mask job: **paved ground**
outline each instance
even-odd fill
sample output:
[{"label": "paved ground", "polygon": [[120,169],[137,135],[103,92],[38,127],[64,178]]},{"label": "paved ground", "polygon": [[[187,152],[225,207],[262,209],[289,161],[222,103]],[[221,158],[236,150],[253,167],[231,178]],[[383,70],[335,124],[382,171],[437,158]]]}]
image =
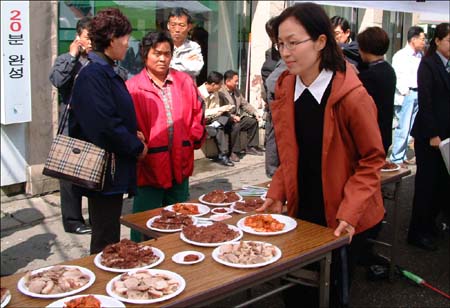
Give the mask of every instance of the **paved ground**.
[{"label": "paved ground", "polygon": [[[2,196],[1,213],[1,272],[2,276],[37,268],[88,255],[89,247],[89,235],[77,235],[66,233],[62,229],[59,202],[59,194],[55,193],[29,199],[22,195],[11,197]],[[357,268],[351,292],[351,307],[450,307],[449,301],[427,289],[416,285],[399,276],[393,283],[385,281],[368,281],[365,276],[365,268]],[[438,251],[430,253],[408,245],[405,242],[411,207],[414,184],[414,176],[406,177],[400,196],[400,252],[399,265],[419,275],[432,285],[449,293],[449,234],[443,234],[439,241],[440,246]],[[235,189],[247,184],[254,184],[268,180],[264,172],[264,157],[247,156],[235,167],[224,167],[206,159],[196,160],[195,165],[195,173],[191,180],[191,197],[196,197],[215,188]],[[284,307],[281,296],[274,296],[257,305],[272,307]],[[244,298],[245,294],[238,294],[231,299],[219,302],[216,306],[230,306],[237,303]],[[254,294],[263,294],[271,289],[271,284],[266,284],[253,290]],[[384,226],[380,239],[387,239],[390,234],[389,226]],[[123,213],[130,213],[131,200],[126,198]],[[123,226],[122,237],[129,237],[129,229]],[[379,252],[388,255],[381,248]],[[87,213],[86,204],[83,212]],[[387,203],[388,215],[390,205]],[[301,297],[298,304],[301,305]]]}]

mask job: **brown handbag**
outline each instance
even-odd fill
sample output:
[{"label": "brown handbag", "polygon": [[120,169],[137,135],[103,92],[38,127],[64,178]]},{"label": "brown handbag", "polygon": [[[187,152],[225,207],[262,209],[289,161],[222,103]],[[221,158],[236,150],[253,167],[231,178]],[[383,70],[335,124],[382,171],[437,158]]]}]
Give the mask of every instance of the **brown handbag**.
[{"label": "brown handbag", "polygon": [[65,110],[58,128],[57,136],[53,140],[51,148],[43,170],[43,174],[52,177],[69,181],[76,185],[95,191],[102,191],[107,167],[108,154],[105,150],[91,143],[71,137],[63,135],[64,127],[67,121],[70,108],[70,104],[68,104]]}]

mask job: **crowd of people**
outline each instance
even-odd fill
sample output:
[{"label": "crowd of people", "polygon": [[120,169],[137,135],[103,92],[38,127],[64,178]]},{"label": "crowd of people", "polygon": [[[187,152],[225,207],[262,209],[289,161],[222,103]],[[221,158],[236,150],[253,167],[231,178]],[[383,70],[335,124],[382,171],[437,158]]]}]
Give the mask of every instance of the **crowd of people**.
[{"label": "crowd of people", "polygon": [[[128,18],[115,8],[102,9],[93,17],[80,19],[77,26],[77,37],[71,45],[69,52],[58,57],[49,78],[60,91],[63,103],[70,106],[69,135],[96,144],[110,153],[104,187],[100,192],[88,191],[61,180],[61,204],[65,231],[81,234],[92,233],[90,252],[97,253],[107,245],[120,241],[120,218],[124,193],[133,198],[133,213],[189,200],[189,178],[193,172],[194,150],[201,147],[208,133],[217,142],[219,163],[232,168],[245,154],[262,156],[266,152],[266,172],[272,179],[265,203],[257,211],[280,213],[286,203],[288,215],[332,228],[336,237],[347,232],[350,236],[349,245],[333,252],[331,296],[333,306],[347,306],[351,272],[356,264],[375,259],[368,239],[377,237],[385,212],[382,195],[380,171],[387,161],[400,164],[409,163],[405,154],[412,134],[414,141],[417,169],[413,209],[408,238],[408,243],[427,250],[435,250],[436,220],[440,212],[448,220],[450,211],[444,195],[450,184],[450,177],[438,148],[442,140],[450,137],[450,30],[448,22],[438,25],[425,54],[425,34],[422,28],[414,26],[409,29],[406,46],[395,54],[391,65],[384,59],[390,43],[388,34],[381,27],[367,27],[354,38],[347,20],[339,16],[329,17],[319,4],[301,3],[287,8],[278,16],[271,18],[265,26],[272,44],[263,71],[267,116],[266,121],[265,150],[259,139],[259,113],[238,91],[239,74],[231,69],[222,73],[212,70],[203,84],[197,86],[196,79],[204,65],[200,46],[187,37],[194,24],[187,9],[176,8],[169,14],[166,31],[151,31],[144,36],[140,44],[140,54],[144,68],[128,81],[126,71],[117,63],[125,57],[132,28]],[[307,286],[288,289],[284,297],[289,306],[302,293],[304,301],[317,307],[317,296]],[[85,221],[81,213],[81,196],[88,197],[89,225]],[[132,230],[131,240],[141,241],[141,234]],[[242,147],[240,135],[246,134],[247,143]],[[397,125],[393,134],[393,118]]]}]

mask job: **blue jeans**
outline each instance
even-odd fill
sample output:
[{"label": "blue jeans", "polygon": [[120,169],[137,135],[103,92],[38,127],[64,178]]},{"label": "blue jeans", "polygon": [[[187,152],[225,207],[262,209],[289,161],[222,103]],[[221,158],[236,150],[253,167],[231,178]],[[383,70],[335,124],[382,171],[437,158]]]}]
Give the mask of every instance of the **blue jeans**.
[{"label": "blue jeans", "polygon": [[394,134],[392,150],[390,157],[390,161],[397,163],[402,163],[406,158],[406,153],[408,144],[408,140],[418,109],[417,91],[410,91],[409,95],[405,96],[399,112],[395,114],[398,116],[398,125],[395,129]]}]

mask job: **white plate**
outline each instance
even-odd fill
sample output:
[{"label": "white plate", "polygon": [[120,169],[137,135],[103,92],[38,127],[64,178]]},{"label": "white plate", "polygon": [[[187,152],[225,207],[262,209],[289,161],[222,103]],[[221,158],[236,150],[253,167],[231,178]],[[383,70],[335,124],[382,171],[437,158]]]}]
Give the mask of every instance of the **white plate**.
[{"label": "white plate", "polygon": [[[251,268],[262,267],[275,262],[281,258],[282,254],[281,250],[276,246],[266,242],[250,241],[245,241],[248,242],[255,242],[264,244],[271,245],[275,248],[276,252],[275,256],[271,257],[273,258],[263,263],[249,264],[241,264],[231,263],[224,260],[219,257],[220,249],[222,245],[218,247],[213,250],[212,255],[213,259],[217,262],[230,267],[241,268]],[[235,243],[232,244],[234,245],[239,245],[239,242]]]},{"label": "white plate", "polygon": [[[167,233],[171,233],[181,231],[182,227],[181,227],[177,229],[161,229],[153,227],[152,226],[153,221],[156,219],[162,217],[159,215],[157,216],[155,216],[149,219],[146,224],[147,228],[148,228],[155,231]],[[197,220],[196,217],[192,216],[189,217],[193,220],[193,224],[196,224]]]},{"label": "white plate", "polygon": [[[205,255],[203,253],[196,251],[182,251],[177,253],[172,256],[172,261],[178,264],[188,265],[193,264],[199,263],[203,261],[205,259]],[[199,258],[198,260],[194,261],[188,261],[190,262],[184,261],[184,257],[189,254],[193,254],[198,256]]]},{"label": "white plate", "polygon": [[[208,213],[209,213],[210,209],[209,207],[203,204],[197,203],[179,202],[183,204],[195,205],[198,207],[199,213],[200,214],[192,215],[188,215],[191,216],[196,216],[194,217],[202,216]],[[169,205],[163,208],[165,209],[174,212],[175,212],[173,209],[173,205]]]},{"label": "white plate", "polygon": [[392,169],[381,169],[382,172],[391,172],[398,171],[400,169],[400,165],[397,164],[397,167]]},{"label": "white plate", "polygon": [[232,218],[232,216],[228,214],[214,214],[209,217],[210,220],[214,221],[218,222],[216,221],[221,221],[226,220]]},{"label": "white plate", "polygon": [[[239,214],[246,214],[251,212],[247,212],[237,209],[236,208],[236,203],[233,203],[230,207],[233,211]],[[261,205],[262,207],[262,204]]]},{"label": "white plate", "polygon": [[234,212],[240,214],[244,214],[249,213],[241,210],[239,210],[235,208],[236,204],[235,201],[230,207]]},{"label": "white plate", "polygon": [[[296,220],[288,216],[277,214],[255,214],[255,215],[251,215],[246,217],[244,217],[238,221],[237,226],[244,231],[251,234],[258,235],[266,236],[275,235],[286,233],[296,228],[297,224]],[[245,226],[244,222],[247,217],[257,216],[256,215],[270,215],[275,219],[279,221],[280,222],[285,224],[283,230],[272,232],[259,232],[254,230],[253,228]]]},{"label": "white plate", "polygon": [[10,293],[1,304],[0,308],[1,307],[2,308],[6,307],[6,305],[10,302],[12,295],[11,297],[11,293]]},{"label": "white plate", "polygon": [[[153,299],[142,300],[125,298],[117,294],[112,290],[113,284],[116,280],[119,280],[122,274],[117,276],[110,280],[106,286],[106,290],[109,295],[123,302],[138,304],[150,304],[159,302],[167,300],[176,296],[184,290],[186,286],[186,282],[182,276],[174,272],[166,270],[152,269],[148,269],[144,271],[146,271],[153,275],[162,274],[170,277],[175,280],[179,283],[179,288],[175,292],[159,298]],[[138,270],[134,270],[127,273],[131,275],[137,271],[142,271],[142,269]]]},{"label": "white plate", "polygon": [[[214,208],[210,211],[215,214],[222,215],[229,214],[233,212],[233,210],[229,208],[221,207],[216,207],[218,208]],[[224,210],[224,212],[219,212],[219,210]]]},{"label": "white plate", "polygon": [[[94,264],[99,268],[106,271],[121,273],[128,272],[132,270],[137,268],[124,269],[107,267],[101,263],[102,252],[99,252],[94,259]],[[156,266],[163,262],[165,257],[164,253],[159,249],[151,246],[151,250],[152,249],[154,254],[160,258],[155,262],[151,264],[141,267],[139,268],[151,268]]]},{"label": "white plate", "polygon": [[[205,201],[203,199],[206,194],[204,194],[199,197],[199,201],[205,204],[212,206],[221,206],[219,207],[228,206],[230,205],[234,202],[222,203],[213,203]],[[243,199],[243,197],[237,193],[236,193],[239,198],[240,199],[235,202],[242,201]]]},{"label": "white plate", "polygon": [[214,243],[204,243],[200,242],[192,241],[188,239],[184,236],[183,232],[180,233],[180,239],[185,242],[194,245],[204,247],[214,247],[219,246],[223,244],[232,243],[237,241],[241,239],[243,235],[243,234],[242,230],[233,225],[226,225],[230,228],[239,233],[237,237],[231,241]]},{"label": "white plate", "polygon": [[[108,296],[96,294],[91,294],[92,295],[96,297],[101,303],[101,307],[107,307],[124,308],[126,307],[123,303],[114,298]],[[84,294],[85,295],[77,295],[60,299],[46,306],[48,308],[62,308],[66,307],[65,303],[73,299],[86,296],[90,294]]]},{"label": "white plate", "polygon": [[[19,291],[26,295],[33,297],[42,298],[55,298],[66,297],[80,292],[90,287],[94,282],[96,277],[94,273],[90,270],[84,267],[67,265],[63,265],[64,267],[69,268],[77,268],[84,274],[88,275],[90,278],[89,282],[83,286],[77,289],[73,290],[69,292],[53,294],[39,294],[31,292],[28,289],[25,285],[24,276],[18,282],[18,287]],[[51,269],[54,266],[47,267],[32,271],[31,274],[35,274],[41,272]]]}]

